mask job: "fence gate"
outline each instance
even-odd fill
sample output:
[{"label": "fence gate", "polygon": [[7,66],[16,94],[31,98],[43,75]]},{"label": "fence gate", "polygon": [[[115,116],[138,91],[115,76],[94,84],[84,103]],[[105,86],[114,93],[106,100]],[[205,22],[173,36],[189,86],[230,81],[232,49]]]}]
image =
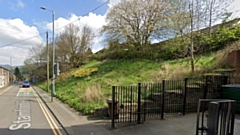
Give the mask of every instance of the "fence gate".
[{"label": "fence gate", "polygon": [[112,89],[112,101],[116,101],[114,102],[112,102],[111,113],[112,124],[112,128],[116,127],[115,126],[115,123],[129,123],[129,124],[133,123],[140,124],[138,123],[143,123],[145,120],[145,113],[143,108],[142,107],[142,102],[141,97],[144,97],[145,95],[145,89],[139,85],[137,86],[113,86]]}]

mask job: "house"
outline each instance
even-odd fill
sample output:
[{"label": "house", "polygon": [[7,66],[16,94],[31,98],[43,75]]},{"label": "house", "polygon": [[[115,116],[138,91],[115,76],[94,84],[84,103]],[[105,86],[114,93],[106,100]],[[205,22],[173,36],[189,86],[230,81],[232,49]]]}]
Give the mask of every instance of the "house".
[{"label": "house", "polygon": [[9,81],[12,82],[16,82],[17,80],[17,78],[15,74],[14,75],[14,70],[11,69],[9,72]]},{"label": "house", "polygon": [[10,75],[9,77],[10,74],[8,69],[1,67],[0,68],[0,88],[1,88],[8,85],[9,83],[9,79]]}]

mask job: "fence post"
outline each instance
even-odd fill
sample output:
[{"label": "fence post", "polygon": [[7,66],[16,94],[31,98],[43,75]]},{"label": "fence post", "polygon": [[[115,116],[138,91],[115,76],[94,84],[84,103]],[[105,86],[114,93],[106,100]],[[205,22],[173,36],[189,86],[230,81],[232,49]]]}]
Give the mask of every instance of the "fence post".
[{"label": "fence post", "polygon": [[138,111],[137,115],[138,113],[137,118],[137,123],[140,124],[141,119],[140,115],[141,117],[141,83],[138,83]]},{"label": "fence post", "polygon": [[183,103],[183,107],[182,111],[183,117],[185,115],[186,111],[186,105],[187,91],[188,93],[187,88],[187,84],[188,78],[185,78],[184,83],[184,92]]},{"label": "fence post", "polygon": [[223,76],[224,80],[223,79],[223,84],[221,85],[225,85],[228,84],[228,76]]},{"label": "fence post", "polygon": [[164,119],[164,104],[165,104],[164,102],[165,98],[164,100],[165,95],[164,97],[165,89],[164,91],[165,87],[165,80],[162,80],[162,101],[161,114],[161,119]]},{"label": "fence post", "polygon": [[111,119],[112,117],[111,123],[112,121],[111,125],[112,123],[112,128],[115,128],[115,123],[114,119],[115,121],[114,115],[115,117],[115,109],[114,111],[115,105],[115,86],[112,86],[112,100],[111,109],[112,113],[110,114],[112,114]]},{"label": "fence post", "polygon": [[203,99],[206,99],[207,98],[208,86],[208,76],[206,76],[205,79],[205,84],[203,96]]},{"label": "fence post", "polygon": [[231,120],[231,124],[230,131],[229,135],[233,135],[234,133],[234,128],[235,116],[236,106],[236,102],[232,102],[231,105],[231,117],[230,115]]}]

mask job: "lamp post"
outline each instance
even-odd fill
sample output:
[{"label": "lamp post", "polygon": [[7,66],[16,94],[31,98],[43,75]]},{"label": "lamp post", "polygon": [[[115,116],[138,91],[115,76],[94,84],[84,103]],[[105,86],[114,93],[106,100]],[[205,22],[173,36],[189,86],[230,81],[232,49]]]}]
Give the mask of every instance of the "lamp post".
[{"label": "lamp post", "polygon": [[10,64],[12,70],[12,58],[16,58],[14,57],[10,57]]},{"label": "lamp post", "polygon": [[11,68],[10,71],[12,71],[10,79],[10,81],[13,81],[12,84],[14,81],[13,74],[14,73],[13,69],[14,70],[12,66],[12,58],[16,58],[14,57],[10,57],[10,64]]},{"label": "lamp post", "polygon": [[55,92],[55,85],[54,81],[55,77],[54,71],[55,57],[55,46],[54,31],[54,10],[50,10],[45,8],[46,7],[39,7],[43,10],[46,10],[52,12],[52,35],[53,41],[52,54],[53,52],[52,61],[52,86],[51,97],[51,101],[53,101],[53,97]]},{"label": "lamp post", "polygon": [[49,92],[49,50],[48,37],[48,32],[46,32],[46,37],[47,51],[47,92]]}]

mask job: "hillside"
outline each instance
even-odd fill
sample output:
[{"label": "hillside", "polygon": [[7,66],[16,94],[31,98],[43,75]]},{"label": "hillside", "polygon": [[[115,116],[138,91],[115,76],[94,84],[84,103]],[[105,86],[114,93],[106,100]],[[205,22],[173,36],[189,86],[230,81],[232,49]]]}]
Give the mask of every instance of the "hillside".
[{"label": "hillside", "polygon": [[[140,82],[159,82],[165,79],[182,79],[188,77],[201,77],[205,73],[212,72],[216,69],[226,67],[226,57],[227,52],[233,48],[237,47],[234,43],[233,45],[224,50],[217,52],[213,53],[209,53],[196,57],[195,58],[195,72],[193,75],[190,70],[190,62],[189,58],[173,60],[165,61],[156,61],[135,59],[129,60],[125,59],[117,60],[91,61],[81,67],[77,69],[72,69],[71,71],[63,73],[57,77],[56,82],[56,97],[60,99],[64,102],[68,104],[77,110],[82,112],[86,114],[90,112],[96,107],[100,107],[107,106],[106,99],[111,97],[111,90],[112,86],[117,86],[136,85]],[[83,76],[81,77],[74,77],[73,74],[79,71]],[[46,90],[46,83],[38,85]],[[97,69],[92,73],[87,70],[92,68]]]},{"label": "hillside", "polygon": [[0,67],[7,68],[5,69],[10,69],[13,68],[9,65],[0,65]]}]

